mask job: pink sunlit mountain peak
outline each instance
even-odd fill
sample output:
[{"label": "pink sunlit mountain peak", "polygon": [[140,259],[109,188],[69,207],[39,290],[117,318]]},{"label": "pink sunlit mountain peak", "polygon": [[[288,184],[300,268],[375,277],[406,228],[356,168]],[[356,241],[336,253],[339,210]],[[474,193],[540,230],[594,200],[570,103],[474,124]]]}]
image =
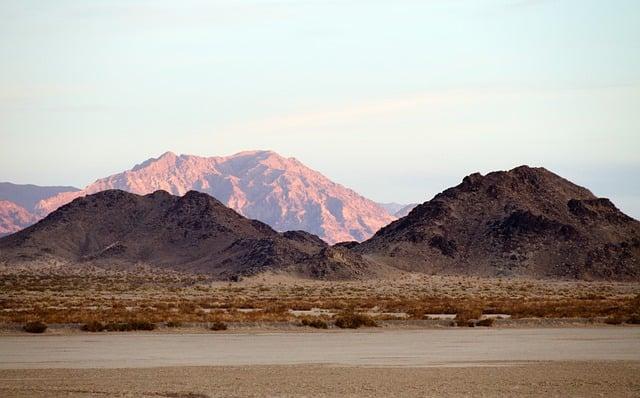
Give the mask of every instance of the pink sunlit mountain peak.
[{"label": "pink sunlit mountain peak", "polygon": [[295,158],[286,158],[273,151],[265,150],[239,152],[231,156],[205,157],[190,155],[177,155],[172,152],[166,152],[157,158],[151,158],[124,172],[100,179],[78,192],[65,192],[39,202],[36,209],[43,216],[76,198],[109,189],[119,189],[138,194],[146,194],[161,189],[176,195],[182,195],[191,190],[208,193],[246,217],[261,220],[279,231],[302,230],[318,235],[329,243],[354,240],[360,241],[368,238],[380,228],[395,219],[384,209],[374,202],[341,185],[330,180],[320,173],[307,167]]}]

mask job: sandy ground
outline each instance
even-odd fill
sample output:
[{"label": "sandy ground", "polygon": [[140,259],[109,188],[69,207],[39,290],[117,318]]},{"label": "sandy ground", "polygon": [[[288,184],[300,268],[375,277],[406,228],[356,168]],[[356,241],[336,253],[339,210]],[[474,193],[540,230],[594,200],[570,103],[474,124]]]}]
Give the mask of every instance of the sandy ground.
[{"label": "sandy ground", "polygon": [[423,368],[344,367],[321,365],[222,367],[178,367],[119,369],[94,369],[0,370],[0,395],[7,397],[169,397],[188,398],[225,397],[484,397],[640,397],[640,362],[543,362],[511,366]]},{"label": "sandy ground", "polygon": [[0,336],[0,397],[41,397],[138,396],[171,397],[322,396],[640,396],[640,327],[612,328],[393,330],[377,330],[304,333],[276,333],[176,334],[136,333],[54,336]]},{"label": "sandy ground", "polygon": [[468,328],[431,330],[384,330],[340,331],[309,333],[249,333],[203,334],[107,333],[59,336],[5,336],[0,338],[0,369],[53,368],[128,368],[174,366],[209,366],[335,364],[346,366],[472,366],[489,362],[545,361],[593,361],[640,360],[640,327],[610,327],[606,328],[513,329]]}]

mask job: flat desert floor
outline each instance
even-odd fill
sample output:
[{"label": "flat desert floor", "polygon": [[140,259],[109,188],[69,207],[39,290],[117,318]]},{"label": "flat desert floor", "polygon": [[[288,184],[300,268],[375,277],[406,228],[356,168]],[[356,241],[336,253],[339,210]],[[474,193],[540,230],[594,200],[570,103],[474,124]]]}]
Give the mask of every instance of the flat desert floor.
[{"label": "flat desert floor", "polygon": [[[0,266],[0,397],[323,397],[525,396],[640,397],[640,326],[640,283],[563,281],[404,274],[392,279],[341,282],[301,280],[280,275],[263,275],[237,282],[213,281],[202,275],[181,274],[142,267],[131,270],[79,269],[56,265],[31,268]],[[148,325],[156,330],[139,332],[89,332],[85,326],[98,324],[103,326]],[[341,329],[338,321],[356,315],[372,320],[379,326],[350,330]],[[22,332],[24,324],[31,321],[43,321],[50,327],[41,335]],[[481,318],[494,320],[485,327],[466,327]],[[211,330],[211,326],[223,323],[229,330]]]},{"label": "flat desert floor", "polygon": [[0,337],[0,395],[6,397],[52,397],[128,396],[137,397],[355,396],[640,396],[640,327],[615,327],[516,329],[464,328],[460,329],[329,331],[306,333],[265,333],[179,334],[141,333],[74,335],[12,335]]}]

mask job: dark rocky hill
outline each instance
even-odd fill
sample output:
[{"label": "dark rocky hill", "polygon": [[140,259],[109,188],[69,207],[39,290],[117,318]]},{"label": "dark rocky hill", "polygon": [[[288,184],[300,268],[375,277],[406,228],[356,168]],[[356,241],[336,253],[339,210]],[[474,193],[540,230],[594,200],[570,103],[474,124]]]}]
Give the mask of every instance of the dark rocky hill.
[{"label": "dark rocky hill", "polygon": [[564,179],[545,169],[522,166],[509,171],[492,172],[484,176],[477,173],[466,177],[458,186],[448,189],[414,209],[406,216],[381,229],[370,239],[359,245],[351,245],[353,250],[377,261],[403,269],[432,273],[450,273],[495,276],[511,276],[554,277],[588,279],[640,280],[640,222],[622,213],[607,199],[595,197],[591,192]]},{"label": "dark rocky hill", "polygon": [[299,231],[279,233],[264,223],[245,218],[207,194],[191,191],[179,198],[161,190],[142,196],[118,190],[108,190],[76,199],[58,209],[36,224],[12,235],[0,239],[0,260],[8,264],[36,262],[41,263],[59,261],[72,264],[113,265],[133,265],[141,263],[185,271],[204,272],[223,279],[232,279],[265,271],[275,271],[310,277],[328,279],[344,279],[375,275],[378,269],[359,255],[340,247],[333,248],[314,235]]}]

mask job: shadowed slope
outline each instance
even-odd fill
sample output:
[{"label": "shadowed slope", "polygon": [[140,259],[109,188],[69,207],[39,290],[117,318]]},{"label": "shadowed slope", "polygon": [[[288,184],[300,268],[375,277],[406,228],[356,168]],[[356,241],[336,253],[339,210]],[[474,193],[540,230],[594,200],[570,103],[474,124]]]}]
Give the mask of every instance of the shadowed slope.
[{"label": "shadowed slope", "polygon": [[278,233],[262,222],[246,219],[207,194],[190,191],[180,198],[161,191],[142,196],[118,190],[107,190],[75,200],[52,213],[42,221],[24,230],[0,240],[0,258],[9,264],[20,262],[44,262],[54,260],[77,264],[86,263],[98,265],[128,265],[142,263],[174,269],[208,273],[223,279],[269,271],[280,271],[302,276],[331,279],[350,278],[372,275],[376,272],[367,261],[343,248],[332,248],[318,238],[305,232]]},{"label": "shadowed slope", "polygon": [[446,190],[414,209],[406,216],[381,229],[371,238],[354,249],[379,261],[405,269],[430,272],[494,275],[498,276],[523,275],[538,277],[600,278],[605,279],[640,279],[640,223],[622,213],[607,199],[597,198],[590,192],[544,169],[522,166],[506,172],[494,172],[484,176],[477,173],[464,178],[460,185]]}]

